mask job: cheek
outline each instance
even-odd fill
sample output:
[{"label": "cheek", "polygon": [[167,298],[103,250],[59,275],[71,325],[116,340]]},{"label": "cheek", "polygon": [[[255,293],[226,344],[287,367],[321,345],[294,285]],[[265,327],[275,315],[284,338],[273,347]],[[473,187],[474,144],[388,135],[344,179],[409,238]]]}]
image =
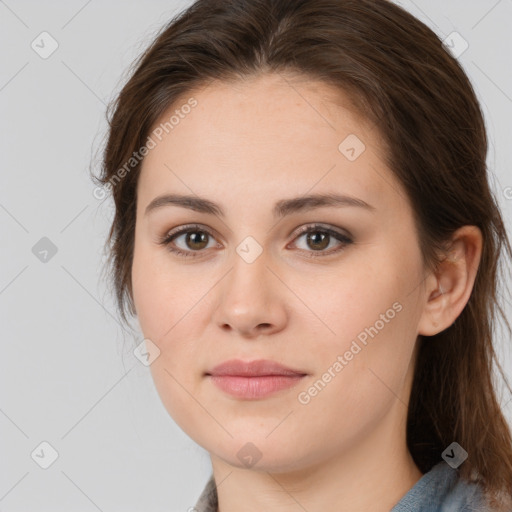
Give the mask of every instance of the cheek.
[{"label": "cheek", "polygon": [[[397,400],[407,403],[407,397],[401,394],[408,374],[415,340],[410,305],[401,303],[388,309],[386,300],[366,302],[362,313],[342,313],[336,326],[338,335],[334,341],[318,343],[310,353],[314,355],[315,374],[299,391],[296,413],[304,418],[301,424],[306,425],[310,432],[318,431],[342,444],[358,437],[363,437],[382,420],[391,407],[401,407]],[[387,322],[378,316],[382,311]]]},{"label": "cheek", "polygon": [[[167,372],[171,372],[181,382],[190,382],[197,377],[195,373],[204,368],[199,364],[201,360],[197,354],[203,350],[199,340],[204,339],[204,331],[211,317],[210,310],[210,298],[206,292],[213,287],[215,276],[205,276],[205,280],[194,278],[195,272],[190,265],[188,273],[181,272],[166,259],[149,248],[140,247],[135,250],[132,269],[133,296],[139,324],[144,337],[149,339],[160,349],[160,356],[150,365],[157,387],[161,390],[167,387],[166,394],[172,394],[172,383]],[[175,390],[179,394],[179,388]]]},{"label": "cheek", "polygon": [[149,244],[136,242],[134,252],[132,268],[132,281],[133,297],[139,323],[145,336],[151,339],[159,340],[177,321],[184,313],[184,309],[193,299],[187,280],[180,272],[172,270],[169,266],[165,251],[156,251]]},{"label": "cheek", "polygon": [[[385,315],[385,320],[394,318],[398,309],[403,301],[405,288],[402,278],[396,275],[396,269],[387,269],[385,273],[383,268],[375,265],[369,266],[358,264],[341,273],[324,277],[320,276],[313,288],[304,286],[297,290],[297,295],[305,298],[313,316],[307,316],[315,321],[315,326],[322,319],[322,337],[327,337],[338,340],[342,345],[356,337],[367,328],[378,322],[381,328],[381,315]],[[296,287],[300,282],[300,278],[296,279]]]},{"label": "cheek", "polygon": [[163,267],[150,249],[139,246],[135,249],[132,268],[132,277],[133,297],[139,324],[144,337],[149,339],[159,348],[160,354],[149,366],[154,383],[164,407],[173,419],[186,431],[190,431],[190,412],[194,407],[194,401],[186,389],[193,395],[197,393],[195,389],[198,369],[197,358],[193,355],[195,344],[189,341],[195,337],[190,328],[190,320],[197,314],[193,306],[198,299],[187,295],[183,278]]},{"label": "cheek", "polygon": [[132,280],[133,298],[137,313],[137,317],[144,336],[155,341],[159,339],[166,324],[172,321],[169,315],[169,311],[175,311],[176,293],[176,283],[171,284],[168,273],[161,270],[149,248],[136,243],[134,253],[132,268]]},{"label": "cheek", "polygon": [[[317,330],[315,352],[318,362],[316,368],[320,375],[332,368],[340,355],[344,360],[332,370],[337,376],[333,388],[338,386],[353,397],[365,395],[371,401],[376,400],[373,386],[385,389],[378,377],[397,390],[408,369],[417,334],[416,328],[419,317],[419,310],[416,302],[417,294],[412,292],[420,274],[420,268],[413,258],[405,260],[394,254],[381,253],[378,258],[371,258],[366,262],[359,260],[348,271],[316,283],[324,285],[309,290],[308,296],[304,287],[298,293],[307,298],[318,318],[309,316],[300,330],[304,332]],[[314,323],[309,322],[314,318]]]}]

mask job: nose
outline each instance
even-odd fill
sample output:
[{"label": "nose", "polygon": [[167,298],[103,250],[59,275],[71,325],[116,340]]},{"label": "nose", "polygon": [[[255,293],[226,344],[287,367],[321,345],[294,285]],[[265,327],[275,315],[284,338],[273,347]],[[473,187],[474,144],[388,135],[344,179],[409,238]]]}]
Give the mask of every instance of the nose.
[{"label": "nose", "polygon": [[233,257],[231,270],[225,278],[219,285],[217,303],[211,320],[222,330],[248,338],[255,338],[262,334],[272,334],[281,331],[285,326],[288,319],[288,311],[286,305],[286,288],[276,275],[271,263],[264,250],[257,259],[250,263],[246,261],[236,252]]}]

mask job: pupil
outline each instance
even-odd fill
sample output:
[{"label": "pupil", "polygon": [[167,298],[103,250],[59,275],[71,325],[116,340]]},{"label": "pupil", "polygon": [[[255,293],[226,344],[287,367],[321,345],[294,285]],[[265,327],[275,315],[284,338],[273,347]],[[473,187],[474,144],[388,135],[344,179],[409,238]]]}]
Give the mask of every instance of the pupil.
[{"label": "pupil", "polygon": [[192,247],[195,248],[203,248],[202,243],[206,242],[206,240],[207,234],[203,232],[193,232],[188,234],[187,239],[187,245],[191,240],[191,245],[194,246],[194,244],[198,244],[201,246],[199,247]]},{"label": "pupil", "polygon": [[[319,242],[320,243],[320,247],[316,247],[316,249],[323,249],[328,246],[328,241],[329,235],[325,233],[316,232],[316,235],[308,234],[308,242],[312,241],[313,245]],[[317,237],[319,236],[320,238]]]}]

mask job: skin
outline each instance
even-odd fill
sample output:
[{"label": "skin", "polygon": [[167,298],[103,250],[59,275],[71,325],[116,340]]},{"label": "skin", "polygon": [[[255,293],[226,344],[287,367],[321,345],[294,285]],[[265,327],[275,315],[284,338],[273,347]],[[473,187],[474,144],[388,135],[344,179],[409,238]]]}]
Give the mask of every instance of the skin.
[{"label": "skin", "polygon": [[[161,352],[150,367],[159,395],[169,414],[190,437],[210,453],[221,512],[350,510],[388,512],[422,476],[406,446],[406,418],[418,334],[429,336],[448,328],[464,308],[472,289],[481,252],[481,233],[470,225],[455,233],[451,253],[434,274],[425,272],[411,203],[383,159],[384,146],[377,130],[351,108],[346,96],[328,85],[283,75],[264,74],[238,83],[213,83],[190,94],[161,117],[165,120],[192,95],[199,103],[145,158],[139,178],[134,256],[132,270],[133,298],[141,331]],[[230,359],[270,359],[308,374],[295,386],[260,400],[243,400],[226,395],[203,374],[215,365]],[[299,403],[298,394],[309,388],[350,348],[352,341],[398,302],[402,308],[307,404]],[[278,220],[271,211],[277,201],[309,194],[334,192],[362,199],[375,209],[330,206],[296,212]],[[150,201],[163,193],[192,194],[221,205],[226,217],[169,205],[144,213]],[[173,229],[194,222],[211,233],[202,246],[182,234],[173,244],[197,257],[178,256],[157,242]],[[315,222],[353,237],[350,245],[329,237],[328,248],[296,231]],[[355,134],[367,148],[352,162],[337,148],[349,134]],[[250,264],[235,249],[248,236],[254,237],[263,252]],[[250,441],[262,455],[250,468],[237,457],[238,451]]]}]

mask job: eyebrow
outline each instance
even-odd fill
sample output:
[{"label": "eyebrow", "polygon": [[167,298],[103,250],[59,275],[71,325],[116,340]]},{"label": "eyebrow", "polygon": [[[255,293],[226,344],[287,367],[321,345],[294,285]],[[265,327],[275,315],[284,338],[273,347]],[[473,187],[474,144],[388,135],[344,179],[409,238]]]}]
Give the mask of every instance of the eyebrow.
[{"label": "eyebrow", "polygon": [[[273,213],[274,217],[283,217],[298,212],[324,207],[358,207],[375,213],[375,207],[358,198],[344,195],[334,194],[313,194],[289,199],[284,199],[276,202],[273,209]],[[168,206],[178,206],[202,213],[216,215],[220,217],[225,217],[225,213],[220,205],[209,200],[195,195],[166,194],[157,197],[150,202],[146,208],[145,215],[157,209]]]}]

